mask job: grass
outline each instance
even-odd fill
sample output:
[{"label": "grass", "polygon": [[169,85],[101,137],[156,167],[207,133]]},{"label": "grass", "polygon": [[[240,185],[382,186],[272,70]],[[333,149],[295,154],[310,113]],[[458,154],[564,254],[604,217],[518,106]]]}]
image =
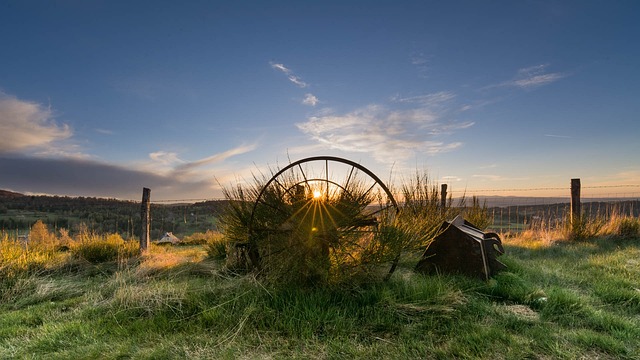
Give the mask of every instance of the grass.
[{"label": "grass", "polygon": [[[487,282],[449,275],[427,276],[411,272],[412,262],[401,263],[389,281],[322,287],[266,286],[250,275],[237,275],[224,270],[224,261],[207,255],[207,245],[152,247],[150,255],[103,263],[79,262],[72,251],[55,253],[46,259],[34,258],[38,265],[24,266],[4,274],[0,284],[0,358],[125,358],[148,359],[198,358],[434,358],[576,359],[581,358],[618,359],[637,359],[640,351],[640,243],[637,236],[622,236],[617,233],[621,226],[610,226],[611,235],[577,241],[565,240],[561,233],[528,233],[505,240],[506,255],[500,257],[509,269]],[[4,238],[2,242],[4,269],[22,255]],[[632,231],[636,226],[624,221],[623,232]]]}]

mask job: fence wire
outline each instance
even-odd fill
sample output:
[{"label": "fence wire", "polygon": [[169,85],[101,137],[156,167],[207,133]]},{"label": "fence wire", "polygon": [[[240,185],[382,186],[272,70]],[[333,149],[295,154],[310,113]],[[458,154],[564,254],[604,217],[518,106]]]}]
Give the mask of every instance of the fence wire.
[{"label": "fence wire", "polygon": [[[491,192],[498,192],[502,190],[470,191],[465,192],[466,199],[476,196],[487,208],[492,221],[491,230],[510,233],[531,229],[561,229],[568,223],[571,212],[571,197],[569,188],[562,188],[566,195],[550,196],[523,196],[485,195]],[[620,186],[582,186],[580,199],[582,216],[592,219],[597,218],[607,222],[614,217],[626,216],[633,217],[640,217],[640,191],[632,191],[640,188],[640,185],[624,185]],[[539,188],[535,189],[517,189],[518,194],[543,190],[559,190],[556,188]],[[630,191],[616,192],[603,192],[602,189],[616,190],[625,188]]]},{"label": "fence wire", "polygon": [[[448,193],[454,200],[454,205],[461,197],[465,197],[467,206],[471,203],[470,199],[476,197],[485,206],[492,220],[491,230],[502,232],[519,232],[527,229],[545,227],[550,230],[560,228],[565,225],[570,215],[571,207],[570,187],[533,187],[529,188],[515,188],[460,190],[452,189]],[[583,215],[589,217],[599,217],[607,221],[613,216],[629,216],[638,217],[640,210],[640,185],[631,185],[613,185],[581,186],[581,201]],[[151,200],[156,204],[176,204],[226,200],[222,198],[201,198],[199,199],[169,199]],[[551,196],[540,196],[535,194],[551,194],[558,194]]]}]

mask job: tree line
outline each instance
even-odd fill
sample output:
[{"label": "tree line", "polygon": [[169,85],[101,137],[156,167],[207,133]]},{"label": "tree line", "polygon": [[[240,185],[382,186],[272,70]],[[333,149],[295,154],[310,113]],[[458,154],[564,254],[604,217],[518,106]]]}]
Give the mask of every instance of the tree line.
[{"label": "tree line", "polygon": [[[139,236],[141,224],[140,206],[138,202],[104,198],[88,197],[41,196],[17,195],[13,192],[9,197],[0,192],[0,230],[7,232],[24,235],[36,221],[40,220],[52,230],[65,229],[72,234],[86,228],[97,234],[114,233],[120,234],[124,238],[133,238]],[[182,235],[188,235],[194,232],[203,232],[217,227],[217,219],[229,203],[225,200],[194,203],[176,204],[152,204],[151,213],[151,238],[160,238],[164,232],[170,231]]]}]

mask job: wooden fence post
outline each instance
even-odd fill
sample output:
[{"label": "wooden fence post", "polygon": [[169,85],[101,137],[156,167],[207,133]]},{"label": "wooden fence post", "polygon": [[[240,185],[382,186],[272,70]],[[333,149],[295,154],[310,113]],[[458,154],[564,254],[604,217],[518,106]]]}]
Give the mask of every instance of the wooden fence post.
[{"label": "wooden fence post", "polygon": [[142,202],[141,206],[141,210],[142,226],[140,240],[140,252],[144,254],[148,251],[150,240],[150,188],[143,188]]},{"label": "wooden fence post", "polygon": [[572,224],[579,220],[580,222],[581,212],[580,194],[581,190],[581,183],[579,178],[574,178],[576,179],[571,179],[571,220]]},{"label": "wooden fence post", "polygon": [[447,192],[447,184],[442,184],[441,187],[441,200],[440,198],[441,204],[441,210],[443,214],[446,212],[446,208]]}]

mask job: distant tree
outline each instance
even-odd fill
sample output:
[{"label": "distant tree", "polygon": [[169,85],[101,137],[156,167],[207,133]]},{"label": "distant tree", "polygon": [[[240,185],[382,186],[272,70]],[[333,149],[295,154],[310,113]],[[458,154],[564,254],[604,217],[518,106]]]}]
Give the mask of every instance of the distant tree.
[{"label": "distant tree", "polygon": [[52,240],[52,236],[49,232],[46,224],[41,221],[43,220],[37,220],[31,228],[29,235],[30,241],[35,244],[44,244],[49,242]]}]

